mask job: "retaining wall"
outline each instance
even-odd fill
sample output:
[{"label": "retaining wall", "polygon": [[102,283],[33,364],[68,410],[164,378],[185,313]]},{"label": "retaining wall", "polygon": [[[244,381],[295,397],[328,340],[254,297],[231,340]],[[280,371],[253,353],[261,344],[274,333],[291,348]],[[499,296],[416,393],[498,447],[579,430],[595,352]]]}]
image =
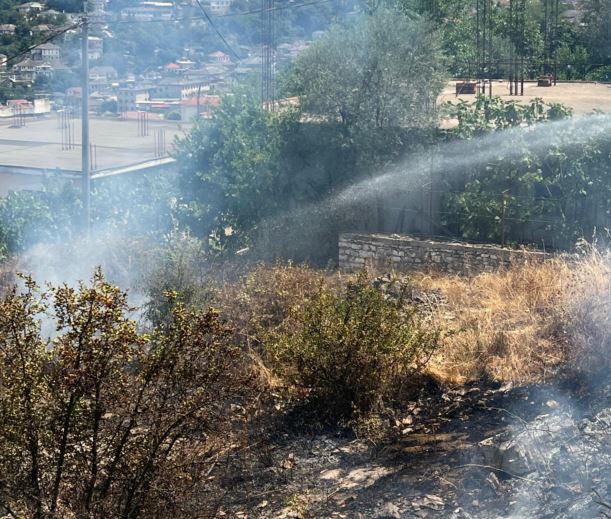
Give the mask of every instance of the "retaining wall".
[{"label": "retaining wall", "polygon": [[519,264],[542,261],[551,256],[542,252],[504,248],[491,245],[475,245],[463,243],[435,241],[415,238],[407,235],[394,235],[351,233],[339,235],[339,268],[348,271],[360,269],[364,266],[372,266],[383,269],[391,268],[401,270],[432,269],[454,274],[474,274],[485,271],[489,272]]}]

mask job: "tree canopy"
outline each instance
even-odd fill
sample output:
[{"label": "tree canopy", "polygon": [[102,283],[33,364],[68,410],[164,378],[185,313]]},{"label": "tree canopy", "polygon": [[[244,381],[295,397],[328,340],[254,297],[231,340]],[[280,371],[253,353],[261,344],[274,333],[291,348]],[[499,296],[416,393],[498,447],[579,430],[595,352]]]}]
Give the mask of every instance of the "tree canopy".
[{"label": "tree canopy", "polygon": [[422,20],[411,20],[400,12],[379,7],[370,15],[364,15],[353,24],[334,28],[323,38],[315,43],[298,57],[287,79],[287,91],[300,97],[303,110],[309,114],[340,122],[348,127],[373,128],[404,126],[421,126],[430,124],[433,118],[435,101],[444,84],[444,76],[438,39],[430,24]]}]

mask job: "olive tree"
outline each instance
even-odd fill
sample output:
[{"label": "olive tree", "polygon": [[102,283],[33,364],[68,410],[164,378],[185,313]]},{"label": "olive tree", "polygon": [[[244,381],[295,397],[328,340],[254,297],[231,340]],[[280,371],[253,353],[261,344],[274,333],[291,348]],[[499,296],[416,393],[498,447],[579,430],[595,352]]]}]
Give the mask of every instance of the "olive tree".
[{"label": "olive tree", "polygon": [[423,127],[433,122],[435,102],[445,83],[438,37],[431,24],[422,19],[412,20],[401,12],[378,7],[372,14],[362,16],[353,25],[334,28],[324,37],[299,56],[287,80],[288,89],[300,97],[303,110],[311,115],[340,122],[350,128]]}]

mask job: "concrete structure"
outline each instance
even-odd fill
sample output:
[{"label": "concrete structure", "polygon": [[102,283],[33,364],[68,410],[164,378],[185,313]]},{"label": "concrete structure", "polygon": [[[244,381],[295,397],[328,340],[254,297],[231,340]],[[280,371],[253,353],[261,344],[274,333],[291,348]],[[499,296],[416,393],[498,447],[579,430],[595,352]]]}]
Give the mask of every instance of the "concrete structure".
[{"label": "concrete structure", "polygon": [[5,70],[7,66],[7,55],[3,54],[0,54],[0,70]]},{"label": "concrete structure", "polygon": [[162,20],[168,20],[172,18],[174,13],[174,4],[171,2],[165,2],[143,1],[138,6],[125,8],[121,10],[121,16],[127,18],[139,21]]},{"label": "concrete structure", "polygon": [[[78,187],[81,181],[81,172],[77,170],[69,170],[25,167],[17,166],[6,166],[0,165],[0,197],[7,196],[11,191],[30,190],[42,190],[52,184],[72,182]],[[127,166],[98,171],[91,175],[92,181],[130,174],[157,173],[164,173],[174,170],[175,160],[169,157],[164,157],[140,162]]]},{"label": "concrete structure", "polygon": [[103,39],[99,37],[93,36],[88,36],[88,56],[89,60],[97,60],[101,58],[103,54]]},{"label": "concrete structure", "polygon": [[0,35],[14,35],[16,30],[16,26],[13,24],[0,24]]},{"label": "concrete structure", "polygon": [[231,60],[229,55],[226,54],[221,51],[216,51],[209,54],[208,55],[209,58],[214,62],[219,64],[226,65],[231,64]]},{"label": "concrete structure", "polygon": [[106,5],[106,0],[91,0],[92,10],[95,11],[105,11]]},{"label": "concrete structure", "polygon": [[231,6],[231,0],[209,0],[209,7],[212,14],[218,15],[222,15],[226,14],[229,10]]},{"label": "concrete structure", "polygon": [[493,271],[515,265],[543,261],[551,256],[541,252],[503,248],[491,245],[473,245],[464,243],[444,242],[420,239],[405,235],[390,235],[355,233],[341,235],[339,241],[339,267],[344,270],[351,271],[370,266],[382,269],[392,269],[404,271],[427,269],[436,270],[452,274],[467,275]]},{"label": "concrete structure", "polygon": [[182,100],[180,108],[181,118],[182,121],[189,121],[197,115],[198,105],[199,103],[199,115],[206,118],[211,116],[213,108],[219,106],[221,102],[220,96],[210,95],[200,95],[198,100],[198,96],[194,96],[187,99]]},{"label": "concrete structure", "polygon": [[200,89],[202,90],[207,86],[202,80],[194,79],[178,79],[174,77],[172,78],[165,78],[158,81],[152,92],[151,99],[165,99],[169,100],[174,99],[178,100],[187,98],[197,93]]},{"label": "concrete structure", "polygon": [[135,111],[137,110],[139,104],[150,100],[150,87],[142,87],[134,86],[132,87],[127,87],[119,88],[117,95],[117,108],[119,113]]},{"label": "concrete structure", "polygon": [[33,34],[44,35],[49,34],[53,32],[53,28],[46,24],[38,24],[40,25],[32,26],[31,30]]},{"label": "concrete structure", "polygon": [[53,69],[52,65],[46,62],[37,60],[30,59],[28,58],[14,65],[12,69],[15,78],[18,80],[31,82],[35,80],[38,75],[45,75],[49,76],[53,73]]},{"label": "concrete structure", "polygon": [[65,14],[53,9],[49,9],[44,11],[43,11],[39,14],[42,16],[48,17],[55,18],[63,14]]},{"label": "concrete structure", "polygon": [[14,116],[17,110],[21,116],[29,117],[30,116],[38,116],[50,113],[51,109],[50,104],[50,100],[47,98],[38,98],[32,102],[22,99],[8,100],[5,106],[0,105],[0,119],[6,119]]},{"label": "concrete structure", "polygon": [[[17,166],[53,170],[57,169],[79,171],[81,166],[80,131],[80,120],[77,110],[67,123],[56,114],[38,119],[33,118],[26,120],[26,126],[19,128],[14,127],[11,119],[0,119],[0,164],[7,166]],[[183,136],[190,128],[190,124],[155,120],[152,113],[148,125],[148,135],[140,136],[138,119],[122,120],[111,118],[91,118],[90,123],[91,144],[95,147],[94,159],[91,167],[95,171],[121,167],[128,167],[134,164],[158,158],[156,143],[157,134],[163,130],[168,147],[176,136]],[[66,149],[66,141],[72,141],[72,148]]]},{"label": "concrete structure", "polygon": [[34,168],[19,166],[6,166],[0,165],[0,197],[5,197],[12,191],[30,190],[32,191],[41,190],[49,185],[50,183],[71,181],[76,183],[80,181],[80,171],[67,171],[56,169]]},{"label": "concrete structure", "polygon": [[47,62],[47,63],[59,61],[60,59],[60,47],[54,44],[50,43],[47,43],[40,45],[31,51],[31,56],[33,60]]},{"label": "concrete structure", "polygon": [[118,78],[118,74],[117,70],[113,67],[109,66],[98,66],[96,67],[91,67],[89,73],[90,81],[106,81],[115,80]]}]

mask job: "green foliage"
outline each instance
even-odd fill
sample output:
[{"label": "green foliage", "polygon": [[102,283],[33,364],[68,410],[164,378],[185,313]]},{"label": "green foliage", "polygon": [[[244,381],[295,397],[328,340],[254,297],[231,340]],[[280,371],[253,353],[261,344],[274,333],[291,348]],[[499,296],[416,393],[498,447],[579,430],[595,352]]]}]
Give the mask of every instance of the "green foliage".
[{"label": "green foliage", "polygon": [[586,79],[596,81],[611,82],[611,65],[605,66],[597,68],[593,70],[587,74]]},{"label": "green foliage", "polygon": [[80,0],[47,0],[46,3],[48,9],[52,9],[60,12],[75,13],[82,12],[83,8],[84,2]]},{"label": "green foliage", "polygon": [[446,104],[450,117],[457,118],[458,125],[451,132],[451,136],[462,139],[480,136],[495,131],[540,123],[568,118],[573,114],[571,109],[556,103],[545,103],[541,98],[536,98],[528,104],[524,104],[513,101],[505,101],[498,97],[488,97],[484,95],[479,95],[475,102],[460,101]]},{"label": "green foliage", "polygon": [[156,172],[134,176],[121,176],[98,180],[93,183],[91,208],[92,212],[92,219],[97,229],[133,236],[138,235],[161,236],[172,228],[174,207],[176,203],[176,176],[171,172]]},{"label": "green foliage", "polygon": [[[174,207],[176,202],[175,177],[168,173],[142,174],[136,177],[113,177],[96,181],[93,185],[91,203],[91,214],[95,230],[128,236],[138,236],[159,237],[172,228]],[[68,243],[82,233],[81,220],[82,209],[79,191],[72,182],[50,182],[42,191],[25,191],[11,192],[6,198],[0,198],[0,258],[17,254],[38,243]]]},{"label": "green foliage", "polygon": [[583,22],[583,37],[593,58],[595,63],[611,64],[611,4],[606,0],[585,0],[582,7],[584,15]]},{"label": "green foliage", "polygon": [[335,422],[358,414],[366,415],[376,408],[394,388],[422,366],[439,344],[440,332],[419,323],[416,309],[406,304],[402,296],[391,298],[372,285],[366,273],[362,271],[355,284],[349,286],[345,295],[339,295],[323,285],[307,305],[296,312],[267,338],[266,351],[272,368],[289,382],[306,391],[320,408],[322,418]]},{"label": "green foliage", "polygon": [[280,157],[284,136],[291,132],[297,120],[296,114],[290,111],[276,113],[264,111],[252,97],[237,93],[224,98],[221,108],[215,112],[212,121],[200,120],[190,134],[177,142],[175,152],[179,166],[179,178],[183,200],[187,205],[184,209],[188,221],[199,236],[211,238],[211,245],[215,248],[225,249],[248,244],[248,235],[262,219],[273,214],[280,206],[288,172],[282,168]]},{"label": "green foliage", "polygon": [[[480,241],[500,241],[503,236],[510,241],[529,242],[532,236],[554,236],[557,246],[567,247],[583,236],[591,236],[601,221],[611,200],[611,186],[608,181],[611,166],[610,141],[605,136],[591,136],[586,126],[604,123],[595,119],[569,122],[550,130],[549,145],[541,146],[530,142],[530,133],[523,129],[531,125],[566,119],[570,116],[570,110],[560,105],[534,100],[529,106],[481,97],[473,104],[461,103],[453,108],[458,124],[451,134],[459,139],[470,138],[503,130],[502,143],[498,153],[483,164],[469,166],[462,177],[464,184],[449,177],[447,181],[447,211],[445,224],[467,238]],[[491,144],[473,139],[470,147],[485,153]]]},{"label": "green foliage", "polygon": [[[200,121],[186,138],[178,141],[175,152],[179,167],[181,199],[180,214],[196,235],[208,241],[215,250],[236,250],[259,243],[258,253],[267,258],[282,257],[316,261],[334,254],[329,244],[337,243],[337,231],[353,214],[339,214],[331,208],[314,206],[307,209],[307,215],[300,211],[300,207],[317,203],[351,183],[392,162],[427,138],[433,123],[433,101],[443,85],[435,36],[400,13],[380,9],[370,16],[363,16],[356,25],[347,28],[335,27],[331,33],[307,50],[285,79],[284,94],[300,94],[299,108],[284,107],[276,112],[264,111],[255,95],[241,91],[225,97],[211,119]],[[286,239],[298,235],[300,240]]]},{"label": "green foliage", "polygon": [[330,121],[337,121],[351,129],[394,127],[408,124],[413,127],[429,125],[433,119],[432,107],[444,84],[439,48],[436,35],[425,21],[412,21],[400,12],[380,8],[370,15],[364,15],[355,23],[345,27],[335,27],[298,57],[286,81],[289,93],[300,96],[303,111]]},{"label": "green foliage", "polygon": [[100,113],[112,113],[116,114],[118,109],[117,105],[117,101],[113,99],[109,100],[106,100],[101,103],[100,109]]},{"label": "green foliage", "polygon": [[181,116],[180,112],[176,111],[175,111],[168,113],[165,117],[165,119],[174,121],[178,121],[181,120]]},{"label": "green foliage", "polygon": [[[142,292],[146,295],[147,301],[144,306],[144,315],[151,326],[156,326],[166,325],[171,320],[174,303],[178,300],[188,308],[204,307],[211,303],[212,294],[207,277],[209,266],[209,257],[202,242],[175,226],[163,239],[147,260],[148,271],[144,273],[141,285]],[[174,298],[168,300],[167,293],[175,294]]]},{"label": "green foliage", "polygon": [[0,250],[4,249],[8,253],[17,253],[38,242],[43,241],[69,240],[77,230],[75,224],[79,208],[79,203],[76,192],[72,184],[67,183],[58,189],[51,188],[40,192],[26,191],[12,192],[5,198],[0,199]]},{"label": "green foliage", "polygon": [[[220,425],[220,406],[235,392],[241,381],[231,372],[237,353],[228,343],[229,331],[220,321],[215,310],[191,311],[175,300],[168,325],[146,336],[139,333],[135,322],[130,319],[126,294],[107,283],[97,271],[90,286],[57,286],[41,292],[31,279],[25,278],[25,293],[13,288],[0,300],[0,408],[3,418],[0,431],[0,506],[16,517],[177,517],[189,517],[189,492],[203,492],[191,486],[206,481],[193,470],[200,449],[207,443],[205,431]],[[44,316],[56,330],[52,339],[41,333],[40,320]]]}]

